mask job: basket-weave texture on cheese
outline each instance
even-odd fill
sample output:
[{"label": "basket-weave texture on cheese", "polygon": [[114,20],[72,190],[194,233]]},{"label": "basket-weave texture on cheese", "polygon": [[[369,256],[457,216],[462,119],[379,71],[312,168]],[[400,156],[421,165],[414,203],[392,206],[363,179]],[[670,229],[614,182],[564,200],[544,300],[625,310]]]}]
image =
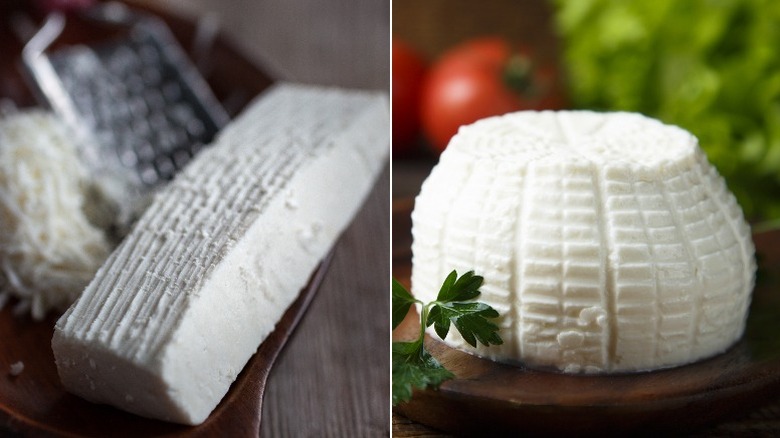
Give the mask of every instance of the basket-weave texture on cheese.
[{"label": "basket-weave texture on cheese", "polygon": [[577,111],[551,112],[517,112],[483,120],[460,129],[421,188],[413,214],[413,291],[422,301],[434,300],[442,280],[453,268],[462,273],[471,269],[486,279],[479,299],[499,310],[503,345],[471,348],[452,330],[445,341],[449,344],[496,360],[513,361],[575,373],[623,372],[656,369],[692,362],[724,351],[743,335],[755,274],[754,246],[741,210],[714,167],[710,165],[694,137],[686,131],[637,114]]},{"label": "basket-weave texture on cheese", "polygon": [[199,424],[210,414],[256,349],[308,281],[311,273],[355,214],[374,181],[389,150],[387,100],[384,94],[290,85],[278,85],[257,99],[243,114],[220,133],[213,145],[200,153],[155,200],[125,240],[100,269],[79,300],[57,322],[52,344],[59,374],[66,389],[90,400],[110,404],[143,416],[187,424]]}]

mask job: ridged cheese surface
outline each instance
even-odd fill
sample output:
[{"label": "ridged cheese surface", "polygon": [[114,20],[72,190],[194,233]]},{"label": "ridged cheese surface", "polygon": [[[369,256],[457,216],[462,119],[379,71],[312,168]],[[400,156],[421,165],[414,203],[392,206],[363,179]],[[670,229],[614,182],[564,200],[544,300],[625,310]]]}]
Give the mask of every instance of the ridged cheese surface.
[{"label": "ridged cheese surface", "polygon": [[362,203],[389,151],[387,99],[380,94],[280,84],[259,98],[180,174],[155,200],[128,236],[104,264],[76,304],[57,322],[52,344],[60,377],[67,389],[89,400],[112,405],[144,416],[188,424],[200,424],[216,406],[242,368],[304,286],[313,271]]},{"label": "ridged cheese surface", "polygon": [[743,334],[754,281],[754,247],[742,211],[689,132],[634,113],[560,112],[522,112],[486,119],[460,129],[423,186],[413,213],[413,291],[422,301],[434,300],[443,279],[454,268],[461,274],[471,269],[486,279],[479,299],[499,310],[503,345],[471,348],[452,329],[446,343],[496,360],[513,361],[575,373],[623,372],[656,369],[692,362],[724,351]]}]

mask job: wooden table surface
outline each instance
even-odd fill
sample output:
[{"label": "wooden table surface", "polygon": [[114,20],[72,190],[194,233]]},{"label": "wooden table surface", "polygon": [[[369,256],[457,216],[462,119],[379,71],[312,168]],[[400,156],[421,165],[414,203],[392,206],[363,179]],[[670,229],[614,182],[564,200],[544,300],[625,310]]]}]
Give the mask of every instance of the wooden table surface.
[{"label": "wooden table surface", "polygon": [[[267,383],[262,416],[261,435],[265,437],[369,437],[390,435],[389,300],[390,207],[389,165],[387,164],[358,215],[336,244],[334,258],[321,287],[300,324],[279,357]],[[237,0],[229,3],[208,0],[190,1],[168,0],[164,1],[134,0],[168,8],[195,21],[207,10],[217,14],[221,30],[245,56],[274,79],[355,88],[389,90],[389,0],[369,0],[356,2],[351,0],[284,0],[262,1]],[[0,67],[9,67],[4,63],[5,53],[0,53]],[[0,90],[7,97],[15,92],[11,90]]]},{"label": "wooden table surface", "polygon": [[298,328],[281,354],[269,377],[265,397],[261,427],[263,437],[364,437],[387,436],[389,432],[390,393],[389,346],[389,298],[387,281],[389,277],[389,168],[386,168],[362,210],[337,244],[333,261],[321,287]]}]

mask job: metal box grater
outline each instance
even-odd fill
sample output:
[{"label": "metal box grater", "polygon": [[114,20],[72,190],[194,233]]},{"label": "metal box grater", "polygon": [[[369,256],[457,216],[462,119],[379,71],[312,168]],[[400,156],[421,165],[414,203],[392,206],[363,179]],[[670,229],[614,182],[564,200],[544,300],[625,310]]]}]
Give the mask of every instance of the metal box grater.
[{"label": "metal box grater", "polygon": [[64,118],[78,133],[82,158],[93,175],[103,179],[109,178],[137,203],[162,183],[172,178],[228,121],[228,116],[162,20],[150,15],[136,12],[120,4],[109,3],[96,6],[82,12],[89,20],[117,27],[125,31],[120,37],[94,43],[73,45],[50,50],[66,25],[62,14],[51,14],[41,29],[25,46],[23,58],[28,73],[41,99]]}]

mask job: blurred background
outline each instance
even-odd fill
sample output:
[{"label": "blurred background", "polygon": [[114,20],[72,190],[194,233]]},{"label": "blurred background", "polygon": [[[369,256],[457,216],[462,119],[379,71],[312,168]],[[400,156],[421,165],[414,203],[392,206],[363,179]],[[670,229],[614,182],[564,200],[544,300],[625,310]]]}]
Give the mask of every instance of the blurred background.
[{"label": "blurred background", "polygon": [[309,0],[229,0],[135,0],[135,2],[164,8],[193,20],[213,18],[217,20],[221,31],[250,60],[262,66],[271,76],[291,81],[324,85],[336,85],[355,88],[388,89],[390,59],[387,55],[389,25],[389,0],[331,0],[320,2]]},{"label": "blurred background", "polygon": [[[687,129],[699,138],[700,144],[738,199],[755,230],[775,227],[780,219],[780,13],[780,2],[765,0],[523,0],[492,0],[477,2],[466,0],[393,0],[392,7],[393,64],[392,69],[393,99],[393,273],[400,278],[408,278],[411,262],[410,213],[417,193],[457,126],[485,117],[523,109],[583,109],[638,112]],[[716,426],[704,435],[725,436],[737,433],[759,434],[780,430],[780,410],[777,403],[744,418]],[[437,432],[394,413],[393,436],[440,436]]]},{"label": "blurred background", "polygon": [[[436,138],[440,126],[426,120],[426,111],[452,96],[453,90],[436,95],[434,89],[449,79],[438,73],[444,63],[443,54],[486,35],[498,36],[510,45],[510,53],[525,50],[533,60],[531,69],[548,69],[543,73],[533,72],[529,80],[538,82],[540,76],[560,76],[560,99],[544,104],[534,103],[528,93],[519,92],[515,110],[529,107],[570,108],[639,112],[685,128],[697,136],[704,151],[726,179],[752,223],[780,218],[780,52],[780,3],[769,0],[618,1],[614,0],[529,0],[525,1],[495,0],[480,2],[435,0],[423,2],[397,0],[393,2],[393,35],[396,46],[405,45],[424,66],[425,78],[419,74],[419,96],[408,112],[421,111],[419,130],[394,140],[394,157],[402,161],[399,171],[415,162],[433,162],[446,143]],[[484,73],[460,70],[460,77],[470,77],[470,87],[486,89]],[[493,81],[496,87],[506,83],[505,68],[494,67]],[[394,85],[403,78],[402,65],[393,65]],[[494,101],[495,110],[504,109]],[[398,193],[408,193],[405,186]]]}]

